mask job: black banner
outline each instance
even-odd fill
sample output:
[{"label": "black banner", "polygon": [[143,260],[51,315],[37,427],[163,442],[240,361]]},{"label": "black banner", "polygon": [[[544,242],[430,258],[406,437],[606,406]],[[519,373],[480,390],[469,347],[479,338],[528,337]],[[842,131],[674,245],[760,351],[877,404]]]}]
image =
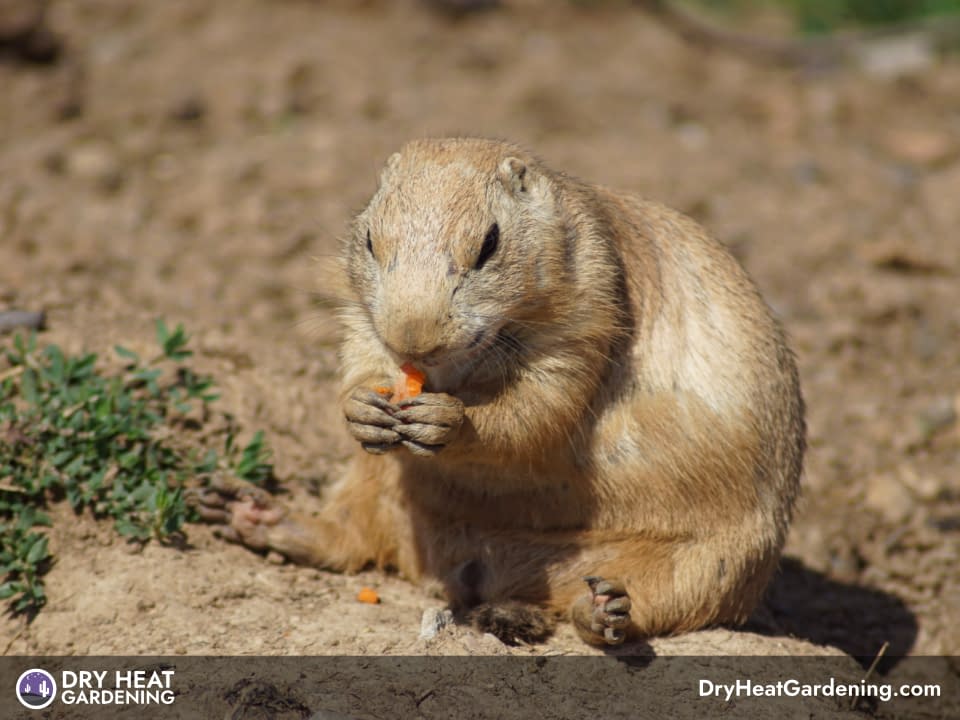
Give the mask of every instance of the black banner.
[{"label": "black banner", "polygon": [[59,657],[0,657],[0,718],[128,718],[260,720],[361,720],[405,718],[591,719],[634,718],[847,718],[960,718],[960,658],[885,658],[886,670],[869,672],[850,657],[669,657],[641,656],[570,657],[566,656],[492,657]]}]

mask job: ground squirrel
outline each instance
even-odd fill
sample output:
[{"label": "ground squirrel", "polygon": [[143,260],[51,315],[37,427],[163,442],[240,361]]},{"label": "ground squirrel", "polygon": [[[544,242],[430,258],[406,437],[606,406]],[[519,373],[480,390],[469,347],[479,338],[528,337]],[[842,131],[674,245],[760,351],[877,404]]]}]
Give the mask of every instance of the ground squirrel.
[{"label": "ground squirrel", "polygon": [[[740,265],[692,220],[664,206],[561,175],[513,144],[475,138],[413,141],[389,159],[371,202],[357,217],[341,251],[346,290],[342,311],[342,401],[348,427],[362,447],[316,515],[281,507],[260,491],[224,486],[206,496],[203,515],[224,524],[227,537],[255,548],[273,548],[295,561],[349,572],[374,564],[411,578],[439,578],[455,612],[507,641],[545,638],[557,617],[570,618],[585,641],[600,645],[747,619],[778,561],[796,497],[805,443],[803,409],[795,363],[780,327]],[[427,376],[422,395],[395,405],[372,388],[393,383],[402,363],[412,363]]]}]

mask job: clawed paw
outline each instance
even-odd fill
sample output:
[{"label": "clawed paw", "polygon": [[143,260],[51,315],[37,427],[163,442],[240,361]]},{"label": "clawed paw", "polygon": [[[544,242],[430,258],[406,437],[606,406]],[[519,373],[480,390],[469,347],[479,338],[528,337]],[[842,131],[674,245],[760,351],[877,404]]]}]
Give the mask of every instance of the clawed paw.
[{"label": "clawed paw", "polygon": [[631,601],[624,584],[618,580],[608,580],[594,575],[583,578],[590,589],[590,593],[579,600],[574,608],[574,621],[580,634],[589,642],[593,644],[618,645],[623,643],[626,638],[626,629],[630,623]]},{"label": "clawed paw", "polygon": [[390,402],[386,397],[371,389],[362,387],[356,389],[345,402],[344,411],[350,432],[366,451],[375,454],[382,454],[403,447],[407,448],[411,453],[422,456],[433,456],[454,439],[460,430],[464,417],[464,405],[459,399],[444,393],[424,393],[396,404]]},{"label": "clawed paw", "polygon": [[215,534],[224,539],[254,549],[261,550],[270,548],[268,530],[283,520],[287,513],[286,509],[275,502],[272,496],[261,488],[239,481],[216,477],[208,487],[195,492],[192,497],[192,503],[203,521],[221,526],[216,529]]},{"label": "clawed paw", "polygon": [[404,402],[394,416],[399,422],[393,429],[402,437],[402,444],[415,455],[432,456],[454,439],[458,434],[464,418],[464,404],[457,398],[444,393],[424,393]]},{"label": "clawed paw", "polygon": [[394,428],[400,423],[393,415],[399,409],[384,396],[369,388],[359,387],[344,402],[344,412],[351,435],[360,443],[364,450],[373,454],[382,454],[400,447],[401,437]]}]

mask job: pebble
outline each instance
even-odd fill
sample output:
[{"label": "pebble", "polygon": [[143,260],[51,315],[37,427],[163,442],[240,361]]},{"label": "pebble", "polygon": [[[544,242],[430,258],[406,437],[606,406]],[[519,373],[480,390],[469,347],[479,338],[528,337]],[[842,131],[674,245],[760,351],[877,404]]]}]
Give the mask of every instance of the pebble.
[{"label": "pebble", "polygon": [[92,142],[79,146],[70,153],[67,159],[67,167],[71,175],[94,183],[102,190],[106,192],[113,192],[122,187],[124,180],[123,171],[114,151],[104,143]]},{"label": "pebble", "polygon": [[912,33],[885,37],[861,44],[855,50],[855,59],[863,71],[875,77],[890,79],[919,74],[930,69],[936,60],[932,38],[926,33]]},{"label": "pebble", "polygon": [[933,435],[955,424],[957,420],[957,411],[954,398],[944,396],[936,399],[918,414],[918,420],[927,434]]},{"label": "pebble", "polygon": [[914,501],[910,492],[898,478],[890,474],[879,474],[868,479],[866,485],[865,505],[880,513],[889,521],[893,523],[900,523],[907,519],[914,511]]},{"label": "pebble", "polygon": [[913,467],[905,466],[900,469],[899,475],[904,485],[921,501],[928,502],[936,500],[944,489],[944,483],[935,476],[927,474],[919,474]]},{"label": "pebble", "polygon": [[190,94],[178,99],[171,107],[169,113],[170,118],[175,121],[184,124],[196,123],[203,120],[207,113],[207,106],[202,96],[194,94]]},{"label": "pebble", "polygon": [[442,629],[453,623],[453,615],[452,611],[448,609],[428,608],[423,613],[421,622],[420,639],[425,640],[430,640],[435,638]]},{"label": "pebble", "polygon": [[936,167],[944,165],[958,154],[958,146],[951,132],[932,129],[901,128],[888,131],[882,138],[882,143],[887,152],[898,160],[920,166]]}]

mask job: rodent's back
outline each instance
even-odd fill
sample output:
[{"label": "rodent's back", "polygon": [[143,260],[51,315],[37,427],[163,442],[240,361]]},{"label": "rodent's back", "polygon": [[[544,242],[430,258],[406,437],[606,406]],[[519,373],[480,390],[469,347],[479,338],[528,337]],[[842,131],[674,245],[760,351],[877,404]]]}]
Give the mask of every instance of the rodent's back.
[{"label": "rodent's back", "polygon": [[[776,515],[779,534],[785,532],[798,490],[805,444],[804,408],[795,361],[781,325],[759,293],[758,288],[732,254],[691,219],[661,204],[600,187],[578,185],[584,213],[600,217],[624,267],[625,283],[623,301],[629,306],[633,333],[621,361],[628,371],[615,374],[608,394],[620,400],[602,401],[608,413],[637,414],[635,409],[659,396],[690,399],[682,406],[696,408],[687,421],[688,440],[699,435],[702,446],[723,454],[733,468],[741,462],[743,475],[766,513]],[[707,457],[694,457],[691,465],[706,461]],[[688,454],[696,454],[695,443],[691,443]]]}]

